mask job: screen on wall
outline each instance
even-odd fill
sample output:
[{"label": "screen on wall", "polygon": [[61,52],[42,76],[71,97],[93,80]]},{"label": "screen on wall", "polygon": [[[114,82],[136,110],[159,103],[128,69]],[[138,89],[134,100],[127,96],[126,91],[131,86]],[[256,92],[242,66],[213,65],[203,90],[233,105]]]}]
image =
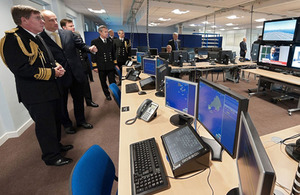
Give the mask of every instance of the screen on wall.
[{"label": "screen on wall", "polygon": [[284,46],[266,45],[260,45],[259,60],[259,62],[270,64],[283,66],[287,66],[288,58],[289,54],[290,46]]},{"label": "screen on wall", "polygon": [[290,19],[286,20],[272,21],[267,21],[264,23],[263,38],[264,41],[293,41],[296,27],[297,21],[297,19]]}]

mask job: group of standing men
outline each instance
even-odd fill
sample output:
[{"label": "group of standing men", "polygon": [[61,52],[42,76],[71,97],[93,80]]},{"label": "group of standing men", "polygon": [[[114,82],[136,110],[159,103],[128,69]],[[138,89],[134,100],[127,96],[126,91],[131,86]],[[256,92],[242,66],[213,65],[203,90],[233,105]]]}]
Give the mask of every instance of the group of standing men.
[{"label": "group of standing men", "polygon": [[[102,26],[99,28],[100,38],[107,42],[107,45],[99,44],[94,40],[91,47],[87,46],[79,35],[75,31],[72,21],[66,20],[61,20],[61,25],[64,30],[58,29],[58,24],[56,15],[52,12],[48,10],[44,10],[40,11],[30,6],[16,5],[11,8],[12,17],[17,27],[11,30],[6,32],[0,43],[0,54],[3,61],[14,75],[19,102],[22,102],[35,123],[35,131],[42,153],[42,159],[46,165],[62,166],[71,163],[72,159],[65,157],[64,153],[74,147],[71,145],[65,145],[61,144],[61,125],[63,125],[66,132],[70,134],[76,133],[76,129],[69,117],[67,106],[69,91],[73,99],[74,107],[74,113],[77,127],[82,127],[86,129],[90,129],[94,127],[86,121],[84,113],[84,96],[88,106],[99,107],[92,101],[87,75],[91,75],[89,62],[84,71],[82,64],[87,60],[87,53],[92,53],[94,70],[99,72],[102,87],[107,100],[111,100],[106,83],[106,81],[104,86],[103,77],[109,75],[111,83],[115,81],[111,73],[114,69],[115,50],[112,41],[107,41],[107,28]],[[126,48],[131,45],[129,40]]]}]

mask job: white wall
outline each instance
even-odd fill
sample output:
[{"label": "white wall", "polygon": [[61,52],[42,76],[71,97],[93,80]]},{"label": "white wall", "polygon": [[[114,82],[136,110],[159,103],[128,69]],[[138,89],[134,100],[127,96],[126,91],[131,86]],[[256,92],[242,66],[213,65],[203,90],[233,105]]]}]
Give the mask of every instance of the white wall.
[{"label": "white wall", "polygon": [[[167,34],[171,34],[178,30],[174,27],[148,27],[148,32],[151,33]],[[108,27],[109,29],[113,29],[116,33],[119,29],[123,29],[125,33],[130,33],[131,31],[131,27],[126,25],[120,26],[113,25],[109,25]],[[135,33],[146,33],[146,26],[140,26],[137,28],[135,27],[133,31]]]}]

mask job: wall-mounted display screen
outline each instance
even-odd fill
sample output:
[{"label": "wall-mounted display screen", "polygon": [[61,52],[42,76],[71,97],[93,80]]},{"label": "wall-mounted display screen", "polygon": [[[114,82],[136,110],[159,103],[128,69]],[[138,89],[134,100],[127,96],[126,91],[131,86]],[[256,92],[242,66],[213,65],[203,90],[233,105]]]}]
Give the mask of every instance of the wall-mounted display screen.
[{"label": "wall-mounted display screen", "polygon": [[264,22],[263,39],[263,41],[293,41],[296,27],[297,21],[297,19],[284,19],[286,20],[272,21],[268,21]]}]

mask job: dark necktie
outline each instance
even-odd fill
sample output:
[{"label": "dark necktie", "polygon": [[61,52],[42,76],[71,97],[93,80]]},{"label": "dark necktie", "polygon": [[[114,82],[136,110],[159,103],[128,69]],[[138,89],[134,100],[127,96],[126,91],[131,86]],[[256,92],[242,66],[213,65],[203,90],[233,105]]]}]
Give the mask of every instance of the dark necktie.
[{"label": "dark necktie", "polygon": [[107,43],[107,41],[108,40],[104,39],[104,43]]},{"label": "dark necktie", "polygon": [[50,63],[53,67],[57,67],[56,66],[55,60],[50,50],[44,41],[42,37],[38,34],[39,35],[36,35],[37,40],[39,40],[41,42],[45,49],[48,57],[50,61]]},{"label": "dark necktie", "polygon": [[177,41],[174,40],[175,46],[175,50],[178,50],[178,45]]}]

